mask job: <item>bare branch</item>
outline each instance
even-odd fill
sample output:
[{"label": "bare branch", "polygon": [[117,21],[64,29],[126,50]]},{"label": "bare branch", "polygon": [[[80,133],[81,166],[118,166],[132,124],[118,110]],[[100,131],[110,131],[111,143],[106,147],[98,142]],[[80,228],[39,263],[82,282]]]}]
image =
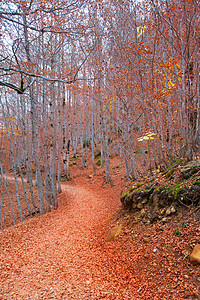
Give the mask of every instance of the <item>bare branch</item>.
[{"label": "bare branch", "polygon": [[6,82],[4,82],[0,81],[0,85],[3,86],[9,87],[10,88],[16,91],[17,91],[18,94],[23,94],[25,90],[25,89],[18,88],[18,87],[10,83]]}]

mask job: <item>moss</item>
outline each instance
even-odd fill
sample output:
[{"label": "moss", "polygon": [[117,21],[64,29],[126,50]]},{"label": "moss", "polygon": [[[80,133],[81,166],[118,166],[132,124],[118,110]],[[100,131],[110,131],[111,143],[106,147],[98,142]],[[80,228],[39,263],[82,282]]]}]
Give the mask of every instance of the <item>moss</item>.
[{"label": "moss", "polygon": [[200,179],[198,179],[196,180],[191,184],[196,185],[200,185]]},{"label": "moss", "polygon": [[160,193],[162,193],[166,191],[166,186],[158,186],[160,187],[156,188],[155,192],[159,194]]},{"label": "moss", "polygon": [[163,175],[167,174],[168,172],[176,167],[181,164],[183,160],[181,159],[179,159],[179,160],[172,163],[163,173]]},{"label": "moss", "polygon": [[137,188],[138,188],[146,184],[146,182],[142,182],[137,184]]},{"label": "moss", "polygon": [[121,199],[122,199],[127,196],[128,192],[127,194],[127,191],[122,191],[120,198]]},{"label": "moss", "polygon": [[185,197],[184,193],[185,189],[187,189],[190,187],[182,187],[180,183],[178,184],[172,185],[172,186],[168,188],[169,192],[171,192],[175,200],[177,199],[178,193],[179,195],[181,191],[181,197]]},{"label": "moss", "polygon": [[149,192],[149,194],[153,192],[154,188],[154,186],[152,185],[149,186],[148,185],[144,191],[145,194],[148,194]]},{"label": "moss", "polygon": [[130,192],[134,191],[138,189],[138,186],[129,186],[128,189],[129,193]]},{"label": "moss", "polygon": [[127,193],[127,198],[131,198],[134,193],[132,191],[131,193]]},{"label": "moss", "polygon": [[127,189],[131,192],[137,188],[133,186],[131,186]]}]

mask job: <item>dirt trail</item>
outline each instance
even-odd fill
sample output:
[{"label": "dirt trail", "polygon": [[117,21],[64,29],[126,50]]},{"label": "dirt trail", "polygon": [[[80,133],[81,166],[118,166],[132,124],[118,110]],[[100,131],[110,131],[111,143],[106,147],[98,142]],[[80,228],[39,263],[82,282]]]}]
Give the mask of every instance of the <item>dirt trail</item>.
[{"label": "dirt trail", "polygon": [[119,260],[117,254],[113,255],[113,250],[111,244],[105,242],[106,234],[104,226],[105,221],[109,216],[119,206],[119,189],[115,188],[108,190],[93,191],[78,185],[64,184],[62,187],[63,192],[60,197],[60,205],[58,210],[36,218],[29,220],[7,229],[0,233],[0,299],[99,299],[133,299],[127,285],[131,282],[130,278],[131,274],[123,264]]}]

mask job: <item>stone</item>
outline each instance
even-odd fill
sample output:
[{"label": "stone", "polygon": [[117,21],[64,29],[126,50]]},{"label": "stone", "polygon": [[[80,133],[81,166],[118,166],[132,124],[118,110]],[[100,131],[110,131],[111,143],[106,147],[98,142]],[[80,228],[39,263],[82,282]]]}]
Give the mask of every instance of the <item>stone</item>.
[{"label": "stone", "polygon": [[153,194],[153,203],[154,207],[157,207],[159,203],[159,198],[157,194]]},{"label": "stone", "polygon": [[171,212],[171,213],[175,213],[176,211],[175,207],[173,206],[170,208]]},{"label": "stone", "polygon": [[138,210],[139,209],[142,209],[143,207],[143,205],[140,201],[137,205]]},{"label": "stone", "polygon": [[200,167],[200,159],[196,159],[196,160],[189,161],[189,162],[183,165],[180,169],[180,171],[183,175],[183,177],[187,179],[188,178],[193,174],[197,172]]},{"label": "stone", "polygon": [[168,216],[171,215],[171,208],[168,208],[166,211],[166,215]]},{"label": "stone", "polygon": [[163,219],[161,220],[163,224],[167,223],[169,219],[170,218],[163,217],[165,218],[161,218]]},{"label": "stone", "polygon": [[142,204],[146,204],[148,202],[148,198],[144,198],[142,202]]},{"label": "stone", "polygon": [[142,218],[145,216],[145,210],[143,208],[140,213]]},{"label": "stone", "polygon": [[194,264],[200,264],[200,244],[197,244],[193,249],[193,250],[190,256],[190,261]]},{"label": "stone", "polygon": [[166,216],[172,215],[171,214],[176,212],[176,210],[174,206],[169,207],[166,211]]}]

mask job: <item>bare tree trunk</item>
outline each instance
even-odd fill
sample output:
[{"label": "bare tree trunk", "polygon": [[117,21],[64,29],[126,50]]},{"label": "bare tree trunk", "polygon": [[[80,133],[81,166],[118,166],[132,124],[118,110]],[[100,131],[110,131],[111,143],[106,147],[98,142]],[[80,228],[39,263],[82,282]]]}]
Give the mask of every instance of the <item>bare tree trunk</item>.
[{"label": "bare tree trunk", "polygon": [[[33,153],[35,161],[36,171],[36,180],[38,187],[38,199],[40,214],[45,214],[44,198],[43,191],[43,178],[42,178],[40,161],[39,152],[39,144],[38,129],[37,118],[36,105],[37,107],[36,94],[35,96],[33,85],[29,88],[30,93],[31,107],[31,111],[32,131],[32,137]],[[29,43],[27,25],[26,15],[24,13],[23,17],[24,27],[23,25],[24,32],[25,44],[25,48],[27,59],[30,64],[32,64],[30,51],[29,47]],[[31,84],[31,76],[29,80]]]},{"label": "bare tree trunk", "polygon": [[24,192],[25,199],[27,208],[30,215],[31,216],[32,216],[29,204],[29,200],[28,199],[25,185],[24,180],[21,169],[20,164],[18,164],[18,167],[22,183]]},{"label": "bare tree trunk", "polygon": [[56,180],[56,150],[55,131],[55,114],[54,116],[55,108],[55,88],[53,83],[52,87],[52,91],[50,99],[50,174],[51,184],[52,198],[52,202],[54,209],[57,209],[58,207],[57,193]]},{"label": "bare tree trunk", "polygon": [[91,144],[92,156],[92,160],[93,169],[94,173],[96,169],[94,158],[94,107],[93,96],[91,100],[92,101],[92,105],[91,118]]},{"label": "bare tree trunk", "polygon": [[[62,140],[61,142],[62,134],[61,116],[61,105],[59,99],[57,104],[58,108],[58,112],[57,121],[56,134],[57,138],[56,138],[57,162],[57,177],[58,193],[60,193],[62,192],[61,187],[61,150]],[[58,86],[58,93],[59,95],[61,94],[60,87],[60,83]]]}]

